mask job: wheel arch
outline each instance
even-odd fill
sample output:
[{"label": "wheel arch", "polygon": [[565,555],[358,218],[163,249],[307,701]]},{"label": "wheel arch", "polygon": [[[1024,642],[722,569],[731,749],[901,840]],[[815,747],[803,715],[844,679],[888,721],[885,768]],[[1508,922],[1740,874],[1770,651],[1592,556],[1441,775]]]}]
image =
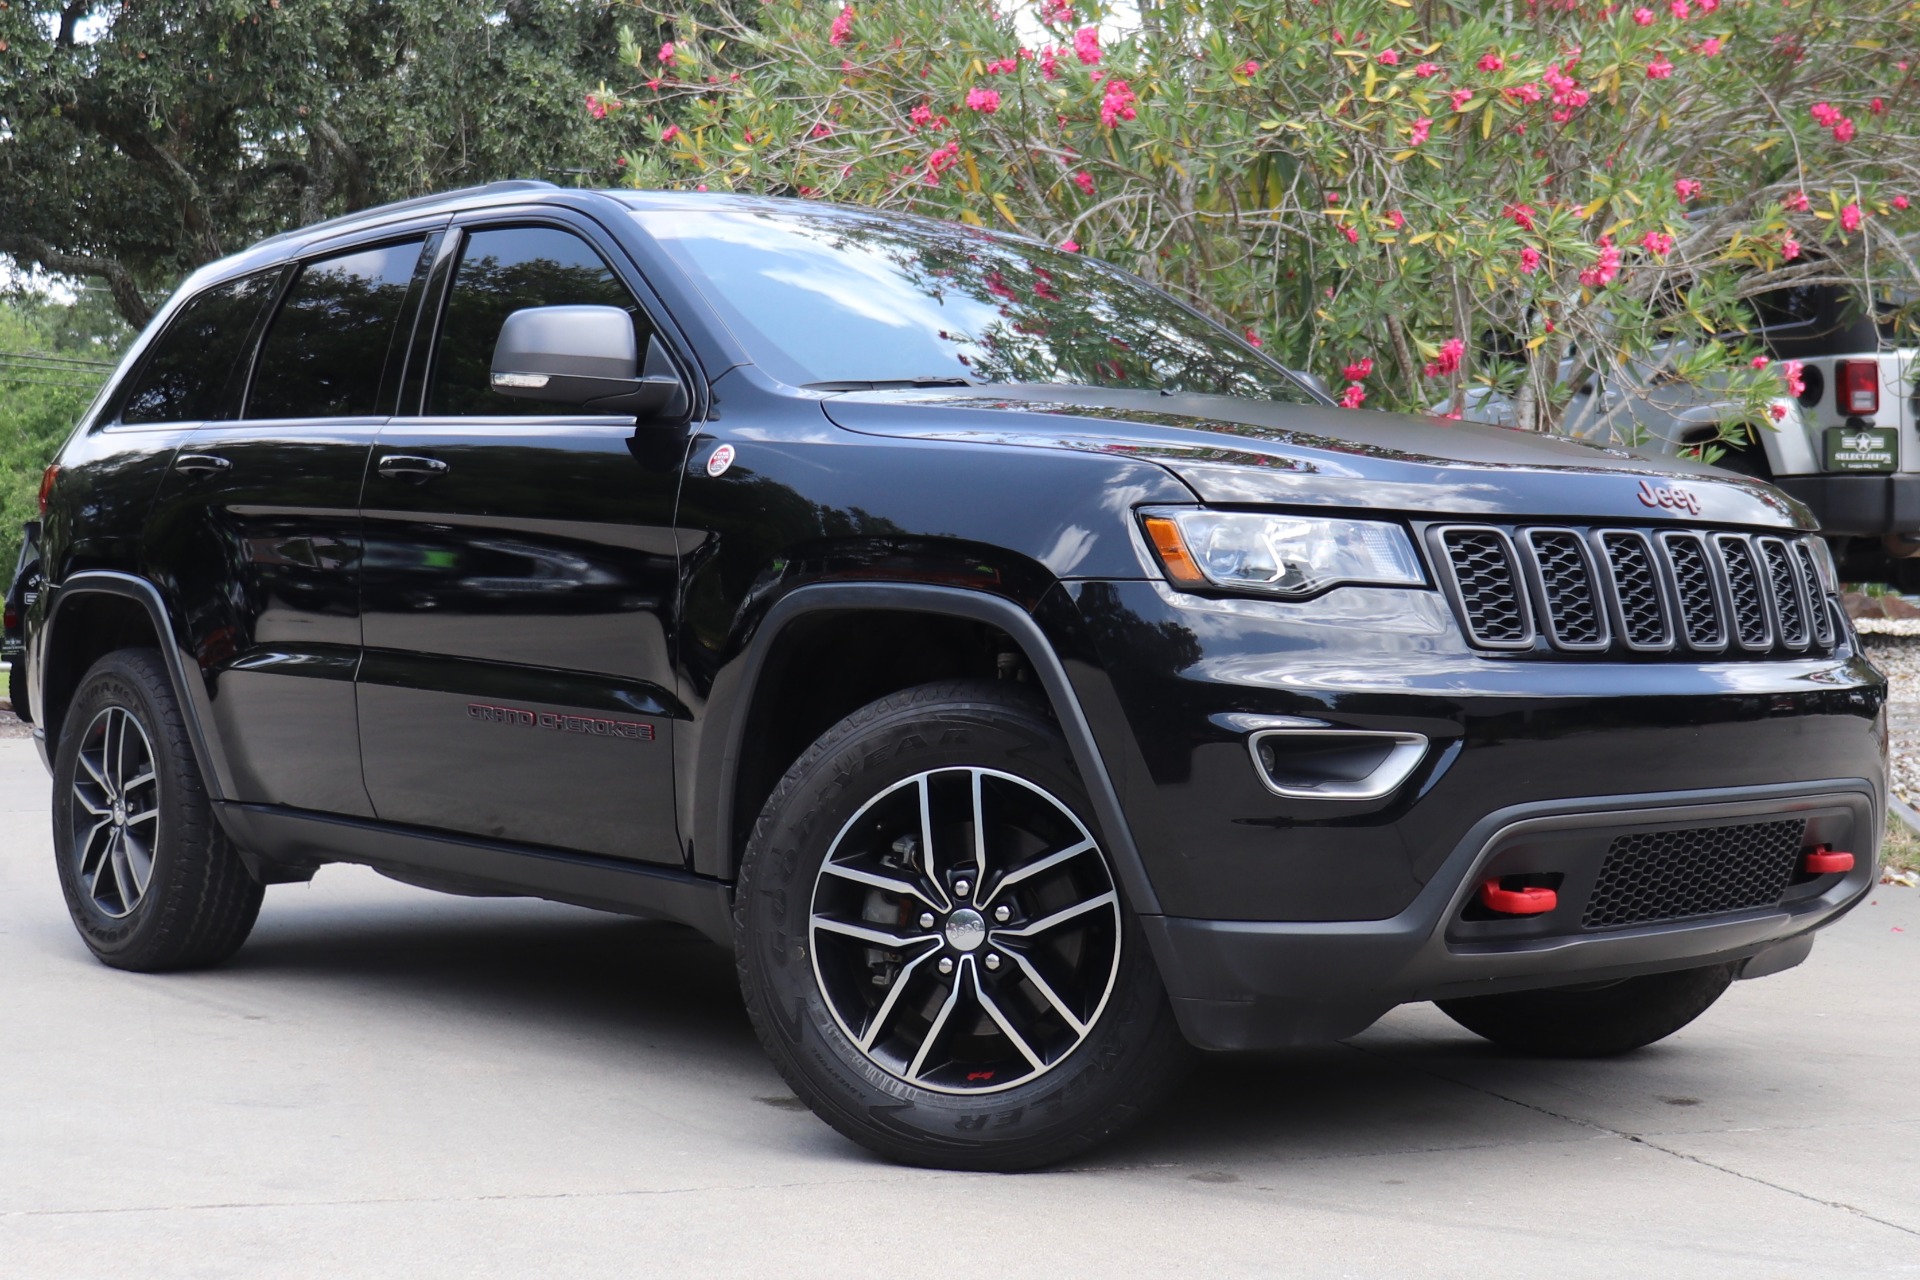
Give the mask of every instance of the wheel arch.
[{"label": "wheel arch", "polygon": [[230,778],[216,740],[206,731],[210,710],[203,682],[189,678],[190,655],[180,645],[164,600],[154,584],[131,574],[101,570],[76,572],[51,591],[52,599],[37,638],[40,680],[34,703],[49,755],[56,750],[65,713],[85,672],[100,656],[119,648],[146,645],[159,651],[181,710],[195,757],[211,799],[219,801],[231,793]]},{"label": "wheel arch", "polygon": [[[718,721],[701,734],[700,758],[694,765],[692,824],[695,872],[730,880],[736,875],[739,857],[751,829],[753,814],[741,815],[743,782],[751,785],[749,735],[759,710],[766,706],[782,645],[796,638],[798,625],[824,614],[921,616],[993,628],[1011,642],[1030,668],[1057,721],[1088,792],[1097,821],[1131,905],[1139,914],[1159,914],[1160,908],[1089,723],[1053,645],[1030,613],[1011,600],[967,589],[926,584],[878,583],[838,583],[801,586],[780,599],[762,619],[738,660],[717,679],[709,708],[719,710]],[[792,761],[784,761],[774,783]]]}]

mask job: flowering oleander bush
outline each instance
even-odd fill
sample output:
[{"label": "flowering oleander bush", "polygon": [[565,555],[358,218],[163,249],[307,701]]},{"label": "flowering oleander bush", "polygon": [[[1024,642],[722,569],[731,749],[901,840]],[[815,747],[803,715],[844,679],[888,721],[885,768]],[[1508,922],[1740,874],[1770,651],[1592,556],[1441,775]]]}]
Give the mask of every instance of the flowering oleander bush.
[{"label": "flowering oleander bush", "polygon": [[1610,366],[1664,364],[1658,379],[1709,384],[1763,412],[1791,373],[1756,357],[1751,299],[1790,284],[1855,284],[1899,300],[1920,297],[1920,94],[1920,7],[1909,0],[1684,0],[1642,5],[1549,0],[1498,6],[1466,0],[1192,0],[1138,4],[1129,27],[1089,0],[998,6],[982,0],[732,0],[678,12],[632,0],[636,18],[674,39],[625,49],[634,81],[588,104],[631,139],[621,170],[630,184],[777,193],[918,212],[1012,230],[1100,255],[1162,284],[1294,365],[1322,373],[1349,407],[1465,406],[1469,388],[1488,384],[1512,396],[1521,425],[1551,430],[1575,385]]}]

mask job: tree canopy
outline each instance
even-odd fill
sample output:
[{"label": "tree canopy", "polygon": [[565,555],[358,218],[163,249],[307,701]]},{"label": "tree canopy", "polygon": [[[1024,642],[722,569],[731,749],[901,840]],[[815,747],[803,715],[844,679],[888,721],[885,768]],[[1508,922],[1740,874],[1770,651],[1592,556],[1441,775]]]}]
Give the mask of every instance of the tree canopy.
[{"label": "tree canopy", "polygon": [[103,280],[129,324],[144,325],[157,298],[194,267],[293,225],[386,200],[510,176],[605,185],[616,175],[616,144],[581,107],[587,93],[619,71],[615,5],[606,0],[513,0],[484,4],[419,0],[0,0],[0,251],[24,266]]}]

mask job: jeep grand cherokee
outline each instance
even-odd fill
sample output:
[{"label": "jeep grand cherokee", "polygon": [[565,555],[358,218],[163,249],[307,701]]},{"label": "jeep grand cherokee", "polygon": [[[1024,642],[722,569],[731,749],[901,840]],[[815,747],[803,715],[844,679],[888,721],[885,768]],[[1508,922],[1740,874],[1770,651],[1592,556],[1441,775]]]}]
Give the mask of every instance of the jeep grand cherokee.
[{"label": "jeep grand cherokee", "polygon": [[1788,968],[1872,883],[1884,800],[1883,681],[1861,656],[1806,509],[1761,482],[1535,434],[1334,408],[1257,350],[1162,292],[1086,257],[968,227],[785,200],[506,184],[380,208],[276,238],[196,272],[156,318],[61,452],[44,492],[43,588],[27,616],[27,704],[52,773],[57,872],[82,938],[106,964],[144,972],[218,962],[243,944],[269,886],[345,861],[450,893],[518,893],[684,922],[734,950],[749,1016],[792,1089],[840,1132],[898,1160],[1000,1170],[1056,1161],[1112,1134],[1172,1087],[1192,1051],[1260,1048],[1351,1037],[1400,1002],[1431,1000],[1472,1031],[1527,1053],[1611,1055],[1663,1038],[1696,1017],[1734,980]]}]

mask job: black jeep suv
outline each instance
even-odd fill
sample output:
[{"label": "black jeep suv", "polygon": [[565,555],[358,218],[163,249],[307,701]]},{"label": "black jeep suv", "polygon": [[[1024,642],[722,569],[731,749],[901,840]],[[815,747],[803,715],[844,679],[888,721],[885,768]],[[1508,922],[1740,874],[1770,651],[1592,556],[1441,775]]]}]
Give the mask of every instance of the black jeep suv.
[{"label": "black jeep suv", "polygon": [[243,943],[269,886],[345,861],[450,893],[519,893],[684,922],[734,949],[749,1015],[792,1089],[842,1133],[898,1160],[1012,1169],[1060,1159],[1113,1133],[1172,1085],[1191,1050],[1260,1048],[1351,1037],[1398,1003],[1430,999],[1479,1034],[1530,1053],[1610,1055],[1662,1038],[1700,1014],[1733,980],[1788,968],[1873,882],[1884,797],[1883,686],[1836,607],[1833,569],[1804,509],[1761,482],[1531,434],[1334,408],[1257,350],[1143,282],[1078,255],[967,227],[768,198],[579,192],[517,182],[381,208],[277,238],[195,273],[156,319],[58,457],[39,541],[46,584],[28,613],[27,703],[53,774],[57,868],[80,934],[106,964],[146,971],[218,962]]}]

